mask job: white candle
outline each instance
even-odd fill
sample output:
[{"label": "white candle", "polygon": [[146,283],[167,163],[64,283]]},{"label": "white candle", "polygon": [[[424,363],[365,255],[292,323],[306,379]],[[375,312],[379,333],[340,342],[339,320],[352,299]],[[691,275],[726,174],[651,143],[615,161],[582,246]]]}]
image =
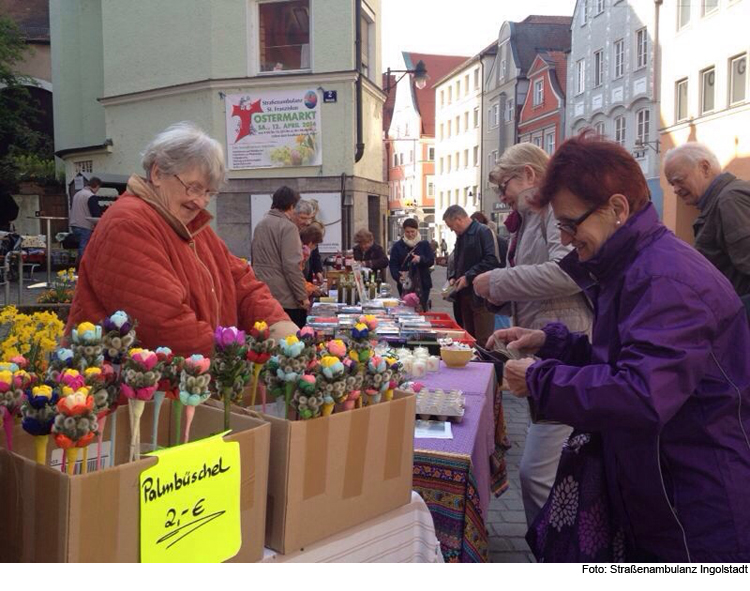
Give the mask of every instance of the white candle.
[{"label": "white candle", "polygon": [[440,361],[439,357],[435,356],[430,356],[427,360],[427,370],[430,372],[435,372],[439,371],[440,367]]},{"label": "white candle", "polygon": [[427,371],[427,367],[425,361],[420,359],[413,362],[412,371],[413,377],[417,378],[421,378],[425,376]]},{"label": "white candle", "polygon": [[407,356],[409,357],[404,357],[402,360],[403,369],[405,374],[407,375],[411,375],[412,374],[413,366],[414,361],[412,356]]},{"label": "white candle", "polygon": [[429,352],[427,348],[423,347],[418,347],[414,349],[414,355],[418,357],[422,356],[426,357],[429,356]]}]

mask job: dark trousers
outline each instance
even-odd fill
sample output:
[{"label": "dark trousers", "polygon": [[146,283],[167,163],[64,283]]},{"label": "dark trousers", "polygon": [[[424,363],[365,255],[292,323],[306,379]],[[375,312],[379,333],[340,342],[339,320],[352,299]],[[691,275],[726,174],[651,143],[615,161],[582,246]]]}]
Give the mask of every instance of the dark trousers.
[{"label": "dark trousers", "polygon": [[304,327],[306,323],[307,315],[307,310],[303,309],[284,309],[292,321],[300,328]]},{"label": "dark trousers", "polygon": [[468,333],[474,337],[480,346],[485,346],[487,341],[494,331],[494,314],[488,310],[483,303],[479,304],[473,296],[471,287],[462,290],[458,295],[458,300],[457,304],[460,312],[460,324]]}]

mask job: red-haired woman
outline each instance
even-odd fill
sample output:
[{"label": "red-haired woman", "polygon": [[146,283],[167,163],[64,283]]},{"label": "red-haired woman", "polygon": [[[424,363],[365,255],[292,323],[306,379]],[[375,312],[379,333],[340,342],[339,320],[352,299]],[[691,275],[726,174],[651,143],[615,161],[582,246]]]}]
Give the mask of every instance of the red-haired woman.
[{"label": "red-haired woman", "polygon": [[[750,465],[750,330],[744,309],[731,284],[709,262],[660,223],[640,167],[623,147],[596,137],[582,136],[565,141],[551,159],[539,201],[551,203],[565,242],[576,249],[560,264],[586,292],[597,310],[592,338],[570,332],[563,324],[548,324],[543,330],[509,329],[499,336],[513,347],[536,353],[541,360],[508,361],[504,373],[514,394],[528,397],[537,419],[563,422],[581,430],[600,433],[611,514],[637,558],[677,562],[748,562],[750,558],[750,512],[747,508]],[[573,481],[561,481],[559,476],[546,517],[559,533],[572,525],[571,514],[557,514],[586,492]]]}]

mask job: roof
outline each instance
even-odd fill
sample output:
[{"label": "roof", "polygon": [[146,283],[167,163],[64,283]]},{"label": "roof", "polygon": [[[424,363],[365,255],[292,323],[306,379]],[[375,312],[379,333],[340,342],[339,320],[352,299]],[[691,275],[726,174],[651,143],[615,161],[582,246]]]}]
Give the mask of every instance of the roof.
[{"label": "roof", "polygon": [[413,69],[420,60],[424,62],[429,77],[427,85],[422,89],[417,89],[412,82],[411,86],[416,108],[420,114],[422,122],[421,135],[435,136],[435,86],[444,76],[469,59],[467,56],[440,55],[402,52],[407,69]]},{"label": "roof", "polygon": [[532,15],[523,21],[510,23],[511,29],[511,39],[521,76],[525,77],[537,54],[541,51],[569,51],[571,47],[571,31],[572,17],[562,16],[544,16]]},{"label": "roof", "polygon": [[26,40],[31,41],[49,42],[50,38],[49,11],[49,0],[0,0],[0,14],[7,16],[13,20],[20,28]]},{"label": "roof", "polygon": [[450,71],[439,79],[434,82],[433,86],[438,86],[455,74],[463,69],[470,64],[479,60],[486,55],[492,55],[497,53],[497,40],[493,40],[490,44],[483,48],[480,52],[469,58]]}]

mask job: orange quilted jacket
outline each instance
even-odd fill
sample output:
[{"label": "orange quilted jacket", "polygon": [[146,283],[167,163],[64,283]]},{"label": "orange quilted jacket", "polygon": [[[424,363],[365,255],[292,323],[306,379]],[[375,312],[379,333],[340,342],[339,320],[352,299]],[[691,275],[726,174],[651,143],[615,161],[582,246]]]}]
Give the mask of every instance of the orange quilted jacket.
[{"label": "orange quilted jacket", "polygon": [[213,347],[213,333],[216,325],[235,326],[249,331],[255,321],[264,320],[270,325],[290,319],[262,281],[257,279],[250,266],[231,254],[209,225],[211,215],[203,210],[187,228],[141,197],[126,193],[111,206],[97,226],[87,247],[79,271],[79,278],[66,330],[68,334],[77,323],[88,320],[95,323],[118,310],[123,310],[137,320],[137,334],[142,346],[151,349],[161,346],[170,347],[176,355],[210,354]]}]

